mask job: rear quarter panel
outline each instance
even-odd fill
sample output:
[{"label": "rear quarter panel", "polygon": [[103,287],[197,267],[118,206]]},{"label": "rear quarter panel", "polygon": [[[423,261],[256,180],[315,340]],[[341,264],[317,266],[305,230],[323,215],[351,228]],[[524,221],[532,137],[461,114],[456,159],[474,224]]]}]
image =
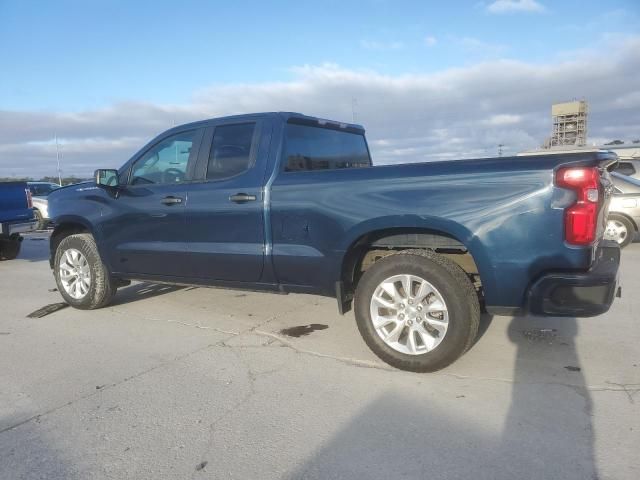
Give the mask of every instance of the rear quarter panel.
[{"label": "rear quarter panel", "polygon": [[350,246],[363,235],[378,230],[392,228],[419,228],[447,234],[462,242],[471,253],[479,270],[488,306],[519,306],[523,304],[526,286],[543,271],[585,269],[591,262],[592,248],[575,248],[565,244],[563,228],[564,208],[574,201],[574,193],[553,186],[554,170],[563,164],[594,165],[594,157],[564,156],[520,157],[466,161],[440,162],[343,170],[281,173],[273,185],[271,195],[271,217],[273,236],[273,261],[280,283],[314,285],[329,294],[340,277],[343,256]]}]

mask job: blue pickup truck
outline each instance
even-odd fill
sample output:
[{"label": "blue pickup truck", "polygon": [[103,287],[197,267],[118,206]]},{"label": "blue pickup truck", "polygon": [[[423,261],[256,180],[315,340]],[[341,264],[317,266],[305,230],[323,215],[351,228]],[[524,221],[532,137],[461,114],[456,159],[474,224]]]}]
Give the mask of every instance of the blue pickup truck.
[{"label": "blue pickup truck", "polygon": [[481,309],[494,314],[588,317],[607,311],[619,289],[617,281],[620,251],[616,244],[602,240],[612,188],[608,169],[615,167],[617,156],[600,152],[373,166],[362,127],[293,113],[261,113],[213,119],[172,128],[152,140],[118,170],[97,170],[95,181],[53,191],[48,199],[55,228],[50,240],[50,263],[63,298],[81,310],[107,306],[118,288],[132,279],[282,292],[300,292],[336,297],[340,314],[354,307],[357,325],[366,343],[381,359],[400,369],[429,372],[445,367],[465,352],[476,338]]},{"label": "blue pickup truck", "polygon": [[9,260],[14,259],[19,255],[22,239],[20,234],[35,230],[37,224],[34,214],[31,194],[26,182],[4,182],[0,184],[0,260]]}]

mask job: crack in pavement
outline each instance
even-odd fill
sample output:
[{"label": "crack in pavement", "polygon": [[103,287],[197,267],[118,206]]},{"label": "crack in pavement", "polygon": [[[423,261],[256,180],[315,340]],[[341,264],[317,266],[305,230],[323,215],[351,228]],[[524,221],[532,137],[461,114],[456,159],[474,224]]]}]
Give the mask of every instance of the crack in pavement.
[{"label": "crack in pavement", "polygon": [[[16,429],[20,426],[69,406],[73,405],[78,402],[92,397],[106,390],[116,387],[129,381],[134,380],[165,366],[178,362],[194,354],[216,346],[222,346],[233,349],[235,347],[225,344],[225,342],[244,333],[248,333],[260,327],[278,319],[282,316],[295,311],[305,306],[299,306],[268,318],[267,320],[255,326],[240,332],[222,330],[215,327],[211,327],[172,320],[167,320],[167,322],[199,329],[208,329],[231,336],[226,338],[215,344],[209,344],[177,357],[167,362],[163,362],[148,369],[131,376],[125,378],[115,383],[103,386],[99,389],[88,394],[77,397],[65,403],[56,406],[8,426],[0,430],[0,434]],[[111,312],[123,316],[127,314],[115,308],[109,308]],[[148,321],[157,321],[159,320],[140,315],[135,316],[141,319]]]},{"label": "crack in pavement", "polygon": [[[640,384],[619,384],[607,381],[608,384],[617,385],[617,388],[609,386],[575,384],[560,382],[524,382],[506,378],[465,375],[447,372],[431,372],[428,376],[444,376],[462,380],[489,381],[512,384],[562,386],[573,389],[577,389],[598,392],[603,392],[607,391],[616,392],[625,392],[631,399],[640,389],[630,389],[627,387]],[[370,368],[402,374],[414,375],[413,373],[403,372],[385,364],[348,357],[341,357],[305,349],[301,349],[288,340],[274,333],[270,332],[255,330],[254,333],[272,338],[277,341],[283,346],[290,348],[300,354],[310,355],[315,357],[329,359],[343,363],[352,366],[363,368]]]},{"label": "crack in pavement", "polygon": [[[274,369],[258,373],[254,371],[238,352],[232,350],[240,362],[244,367],[247,374],[249,390],[243,396],[223,413],[212,420],[208,425],[209,437],[200,457],[203,463],[209,463],[204,458],[209,451],[210,453],[214,440],[215,432],[215,427],[233,413],[236,413],[257,394],[255,384],[258,377],[279,371],[282,367],[282,365]],[[191,478],[193,478],[198,474],[198,469],[192,473]],[[226,345],[220,345],[229,348],[234,348]]]},{"label": "crack in pavement", "polygon": [[[261,323],[245,330],[236,333],[231,337],[219,342],[215,345],[233,348],[242,348],[242,347],[225,344],[233,337],[245,334],[254,334],[267,337],[300,354],[337,361],[347,365],[363,368],[368,368],[396,372],[400,374],[406,373],[380,362],[359,359],[352,357],[343,357],[301,348],[282,336],[275,333],[262,330],[260,328],[286,315],[304,307],[300,306],[273,316]],[[447,372],[433,372],[428,375],[437,376],[444,376],[462,380],[491,381],[509,384],[514,384],[562,386],[572,389],[579,389],[583,391],[600,392],[625,392],[631,403],[634,403],[634,397],[640,389],[627,388],[638,384],[620,384],[608,381],[606,385],[594,385],[574,384],[562,382],[529,382],[517,381],[507,378],[466,375]],[[253,348],[260,348],[271,345],[271,343],[263,346],[257,345]]]},{"label": "crack in pavement", "polygon": [[125,378],[117,382],[102,386],[98,389],[88,394],[77,397],[63,404],[56,406],[45,411],[31,416],[27,418],[0,430],[0,434],[11,431],[20,426],[53,413],[64,408],[75,404],[78,402],[98,395],[104,391],[111,389],[128,382],[139,378],[163,367],[179,362],[197,353],[214,347],[216,345],[210,344],[199,348],[184,354],[178,356],[169,361],[163,362],[138,373]]},{"label": "crack in pavement", "polygon": [[[246,334],[253,334],[269,338],[270,342],[264,345],[250,346],[256,348],[272,347],[276,341],[282,346],[290,349],[299,354],[336,361],[352,367],[375,369],[398,374],[406,373],[380,362],[359,359],[352,357],[343,357],[324,353],[298,347],[292,342],[276,333],[260,330],[260,328],[286,315],[304,307],[299,306],[268,318],[259,324],[241,331],[228,331],[214,327],[188,323],[174,320],[166,320],[167,322],[198,329],[214,331],[231,336],[218,342],[201,347],[166,362],[163,362],[148,369],[114,383],[102,387],[98,390],[78,397],[70,401],[29,417],[0,430],[0,434],[10,431],[20,426],[74,404],[80,401],[97,395],[104,391],[141,377],[156,370],[185,359],[192,355],[211,348],[221,347],[240,350],[246,347],[239,345],[235,346],[225,343],[233,338]],[[627,396],[630,403],[635,404],[634,397],[640,390],[640,384],[628,383],[619,383],[607,381],[607,385],[582,385],[560,382],[524,382],[506,378],[465,375],[447,372],[433,372],[429,376],[449,377],[461,380],[486,381],[514,384],[561,386],[569,388],[575,391],[606,392],[624,392]],[[250,385],[252,390],[249,395],[221,417],[213,422],[212,426],[254,395],[253,384],[258,376],[271,372],[263,372],[256,375],[245,362],[241,360],[244,364],[251,379]],[[159,321],[155,319],[137,315],[141,319],[151,321]],[[124,312],[111,309],[115,314],[124,315]]]},{"label": "crack in pavement", "polygon": [[[623,383],[619,383],[608,381],[606,383],[620,387],[627,395],[630,403],[635,405],[634,396],[640,392],[640,384],[630,383],[625,384]],[[637,387],[635,388],[628,388],[630,387]]]},{"label": "crack in pavement", "polygon": [[[304,308],[304,305],[295,307],[284,312],[279,313],[252,327],[238,332],[226,331],[211,327],[207,327],[175,321],[170,322],[197,328],[212,329],[222,333],[227,333],[233,336],[216,343],[215,346],[220,346],[228,348],[262,348],[272,346],[274,341],[285,347],[289,348],[299,354],[308,355],[318,358],[334,360],[350,366],[393,372],[400,374],[407,373],[380,362],[360,359],[353,357],[344,357],[301,348],[282,336],[272,332],[260,330],[260,328],[288,314]],[[431,372],[429,376],[439,376],[449,377],[461,380],[490,381],[511,384],[562,386],[575,390],[595,392],[624,392],[633,405],[635,395],[640,392],[640,388],[628,388],[640,385],[640,384],[625,384],[606,381],[607,385],[594,385],[574,384],[562,382],[531,382],[517,381],[508,378],[481,376],[466,375],[447,372]],[[230,345],[226,343],[231,339],[246,334],[254,334],[268,338],[272,341],[264,345],[253,345],[249,347],[238,345]]]},{"label": "crack in pavement", "polygon": [[[213,330],[219,333],[228,334],[233,337],[237,336],[241,334],[241,332],[229,331],[210,326],[206,326],[198,324],[193,324],[179,321],[175,320],[167,320],[168,323],[175,323],[180,325],[187,326],[199,329],[208,330]],[[151,318],[147,320],[152,320]]]}]

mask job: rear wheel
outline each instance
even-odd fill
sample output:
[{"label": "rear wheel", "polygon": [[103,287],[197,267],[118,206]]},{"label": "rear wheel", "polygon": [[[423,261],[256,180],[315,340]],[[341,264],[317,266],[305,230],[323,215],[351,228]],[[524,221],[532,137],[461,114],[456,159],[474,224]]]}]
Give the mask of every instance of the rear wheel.
[{"label": "rear wheel", "polygon": [[108,305],[115,294],[116,287],[100,257],[94,239],[90,234],[83,233],[66,236],[58,245],[55,256],[54,269],[54,274],[59,291],[68,304],[80,309],[95,309]]},{"label": "rear wheel", "polygon": [[470,347],[477,334],[480,316],[480,309],[477,295],[473,285],[463,270],[455,263],[430,251],[413,250],[390,255],[380,260],[367,270],[358,284],[355,299],[355,311],[358,328],[366,343],[377,356],[387,363],[399,369],[418,372],[427,372],[442,369],[456,360]]},{"label": "rear wheel", "polygon": [[624,248],[632,242],[635,233],[635,229],[633,225],[626,217],[613,214],[608,217],[604,239],[616,241],[620,246],[620,248]]},{"label": "rear wheel", "polygon": [[46,229],[47,224],[39,210],[35,209],[34,210],[34,216],[37,222],[36,226],[37,230],[42,230]]},{"label": "rear wheel", "polygon": [[19,255],[21,247],[22,238],[18,235],[14,235],[10,237],[0,239],[0,260],[11,260],[15,259]]}]

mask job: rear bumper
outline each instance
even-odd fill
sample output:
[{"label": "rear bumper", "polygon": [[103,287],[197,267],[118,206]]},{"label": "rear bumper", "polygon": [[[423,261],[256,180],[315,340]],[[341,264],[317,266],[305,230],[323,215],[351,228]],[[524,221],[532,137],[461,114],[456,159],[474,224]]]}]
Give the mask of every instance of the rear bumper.
[{"label": "rear bumper", "polygon": [[0,223],[0,232],[4,235],[10,236],[15,234],[24,233],[36,230],[37,224],[36,220],[32,220],[25,222],[19,222],[11,223],[7,222],[3,223]]},{"label": "rear bumper", "polygon": [[595,260],[591,268],[585,272],[555,272],[546,274],[539,278],[529,289],[527,310],[533,315],[587,317],[599,315],[608,311],[616,295],[620,296],[621,290],[619,283],[620,248],[613,242],[604,242],[596,251]]}]

